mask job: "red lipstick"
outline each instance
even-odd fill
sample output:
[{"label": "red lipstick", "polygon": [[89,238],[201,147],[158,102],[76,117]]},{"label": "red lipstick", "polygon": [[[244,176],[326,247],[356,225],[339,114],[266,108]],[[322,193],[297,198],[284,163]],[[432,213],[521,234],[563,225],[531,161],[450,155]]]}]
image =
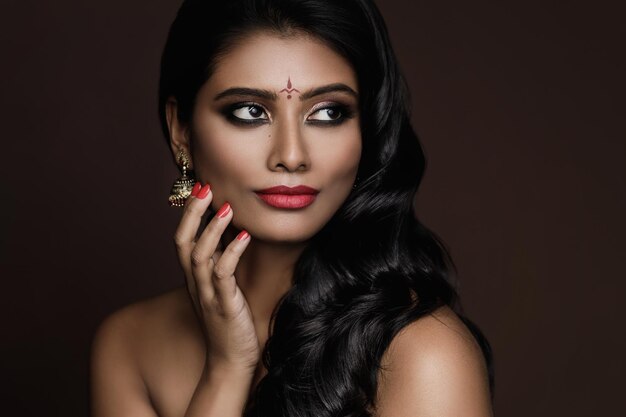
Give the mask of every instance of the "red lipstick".
[{"label": "red lipstick", "polygon": [[296,209],[303,208],[313,203],[319,191],[313,188],[307,186],[301,185],[294,187],[290,187],[282,185],[256,191],[256,194],[266,203],[271,206],[279,208]]}]

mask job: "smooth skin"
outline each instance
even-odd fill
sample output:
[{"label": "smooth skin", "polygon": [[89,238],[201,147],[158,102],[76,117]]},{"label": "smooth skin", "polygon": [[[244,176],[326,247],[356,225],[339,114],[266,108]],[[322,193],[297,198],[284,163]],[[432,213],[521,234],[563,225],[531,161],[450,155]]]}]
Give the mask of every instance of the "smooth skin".
[{"label": "smooth skin", "polygon": [[[360,127],[355,97],[344,91],[333,91],[301,101],[295,92],[290,100],[281,92],[289,78],[301,93],[327,84],[343,84],[358,94],[356,75],[349,64],[325,45],[304,36],[281,37],[260,32],[244,39],[221,60],[215,73],[199,91],[192,126],[186,126],[176,118],[176,101],[169,100],[167,111],[173,155],[181,148],[193,153],[194,171],[203,188],[188,199],[173,239],[187,285],[163,295],[127,306],[108,317],[100,326],[94,340],[92,354],[92,408],[94,417],[123,417],[240,416],[251,391],[266,372],[259,357],[268,336],[270,314],[281,296],[289,289],[294,264],[309,239],[326,224],[351,191],[360,157]],[[448,307],[443,307],[411,324],[395,337],[384,356],[375,414],[379,417],[425,416],[491,416],[486,367],[479,347],[468,329]],[[267,206],[254,194],[254,190],[280,184],[313,186],[321,191],[310,207],[293,211]],[[248,96],[214,97],[229,88],[242,86],[275,92],[273,99]],[[327,109],[339,104],[353,113],[339,124],[329,124],[339,113]],[[216,210],[228,204],[224,217],[212,216],[206,227],[202,226],[209,206]],[[241,125],[231,117],[259,120],[253,125]],[[232,110],[232,105],[253,102],[259,107],[242,106]],[[240,240],[235,237],[244,229],[251,235]],[[224,107],[231,109],[226,117]]]}]

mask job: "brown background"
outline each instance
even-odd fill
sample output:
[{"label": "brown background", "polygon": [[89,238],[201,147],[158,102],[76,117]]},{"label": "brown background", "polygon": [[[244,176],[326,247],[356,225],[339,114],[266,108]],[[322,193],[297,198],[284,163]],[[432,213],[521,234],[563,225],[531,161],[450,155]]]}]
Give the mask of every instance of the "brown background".
[{"label": "brown background", "polygon": [[[447,242],[458,265],[466,310],[490,338],[496,357],[496,411],[499,416],[616,415],[623,407],[625,337],[621,302],[625,293],[623,265],[625,225],[624,62],[624,13],[617,6],[595,2],[530,2],[444,1],[418,2],[379,0],[413,95],[414,121],[430,160],[419,198],[421,217]],[[96,325],[105,315],[122,306],[183,284],[171,239],[179,213],[165,204],[169,188],[177,172],[159,131],[156,116],[156,93],[160,50],[179,1],[5,1],[0,12],[2,153],[0,233],[2,397],[0,414],[27,416],[78,416],[87,414],[89,344]]]}]

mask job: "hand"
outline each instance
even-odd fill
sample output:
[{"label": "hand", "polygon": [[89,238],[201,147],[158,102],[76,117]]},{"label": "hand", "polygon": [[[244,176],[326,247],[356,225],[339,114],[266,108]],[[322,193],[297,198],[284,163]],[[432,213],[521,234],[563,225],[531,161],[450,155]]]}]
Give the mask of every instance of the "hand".
[{"label": "hand", "polygon": [[203,186],[198,182],[184,206],[184,212],[174,238],[181,266],[185,273],[187,288],[197,315],[200,319],[207,346],[207,367],[249,372],[253,373],[258,363],[261,351],[250,308],[234,277],[234,272],[241,255],[250,241],[250,236],[244,231],[221,252],[218,247],[222,235],[233,216],[233,209],[226,203],[210,221],[196,241],[196,235],[201,222],[201,218],[211,203],[213,195],[208,184]]}]

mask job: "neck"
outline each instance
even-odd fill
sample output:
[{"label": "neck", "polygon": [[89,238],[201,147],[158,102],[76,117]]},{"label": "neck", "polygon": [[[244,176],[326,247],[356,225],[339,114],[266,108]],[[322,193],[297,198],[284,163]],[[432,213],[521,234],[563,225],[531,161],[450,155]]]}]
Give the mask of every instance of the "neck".
[{"label": "neck", "polygon": [[[294,265],[306,246],[307,242],[291,243],[281,243],[262,241],[253,237],[241,257],[234,273],[238,285],[245,297],[251,310],[259,338],[262,342],[266,341],[271,314],[281,298],[292,286]],[[223,243],[231,242],[239,231],[229,226],[223,235]]]}]

